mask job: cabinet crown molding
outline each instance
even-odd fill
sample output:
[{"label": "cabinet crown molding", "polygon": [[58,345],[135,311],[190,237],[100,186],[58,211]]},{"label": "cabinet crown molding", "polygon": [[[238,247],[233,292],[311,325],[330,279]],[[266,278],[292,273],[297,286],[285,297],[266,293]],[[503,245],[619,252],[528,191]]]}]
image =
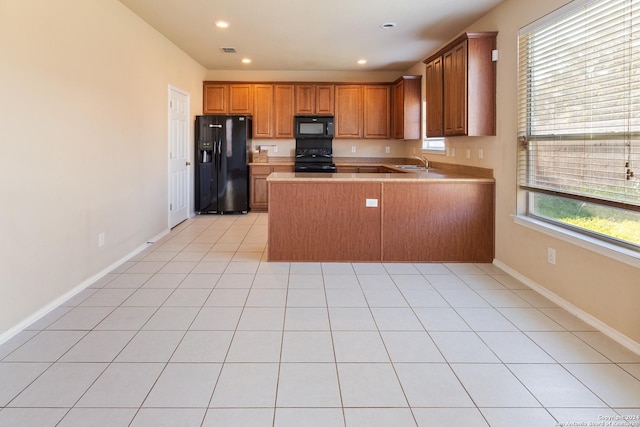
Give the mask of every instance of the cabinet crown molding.
[{"label": "cabinet crown molding", "polygon": [[465,40],[474,39],[491,38],[495,38],[499,32],[495,31],[486,31],[484,32],[467,32],[463,33],[444,46],[436,52],[422,62],[426,64],[441,56],[448,51]]}]

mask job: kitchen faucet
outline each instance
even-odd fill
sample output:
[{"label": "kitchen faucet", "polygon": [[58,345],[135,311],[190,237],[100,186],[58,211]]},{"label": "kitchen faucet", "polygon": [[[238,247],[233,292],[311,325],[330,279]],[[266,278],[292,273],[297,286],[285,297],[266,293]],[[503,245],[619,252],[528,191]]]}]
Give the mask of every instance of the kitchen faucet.
[{"label": "kitchen faucet", "polygon": [[424,163],[425,170],[429,168],[429,164],[428,159],[424,158],[426,157],[418,156],[412,156],[410,157],[419,160]]}]

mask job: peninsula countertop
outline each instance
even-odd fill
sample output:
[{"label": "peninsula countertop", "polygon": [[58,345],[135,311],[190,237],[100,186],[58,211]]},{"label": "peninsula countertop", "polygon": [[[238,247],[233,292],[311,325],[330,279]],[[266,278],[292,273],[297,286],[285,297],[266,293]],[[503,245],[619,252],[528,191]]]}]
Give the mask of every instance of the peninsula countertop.
[{"label": "peninsula countertop", "polygon": [[494,178],[488,177],[477,176],[456,171],[443,169],[430,169],[426,170],[409,172],[399,169],[398,172],[384,173],[311,173],[277,172],[271,173],[267,178],[267,182],[372,182],[456,182],[495,183]]}]

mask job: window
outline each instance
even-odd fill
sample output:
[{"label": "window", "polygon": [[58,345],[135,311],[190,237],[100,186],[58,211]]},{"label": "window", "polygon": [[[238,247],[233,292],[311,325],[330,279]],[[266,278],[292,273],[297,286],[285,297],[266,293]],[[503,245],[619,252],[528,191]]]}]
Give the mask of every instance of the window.
[{"label": "window", "polygon": [[581,1],[578,8],[574,2],[551,17],[522,30],[519,39],[519,131],[520,137],[519,186],[528,193],[527,214],[603,239],[640,250],[640,90],[640,0],[600,0],[596,1]]},{"label": "window", "polygon": [[422,122],[423,138],[422,149],[426,151],[430,151],[435,152],[444,153],[445,149],[445,137],[426,137],[426,130],[427,129],[426,122],[426,109],[427,111],[426,98],[422,104]]}]

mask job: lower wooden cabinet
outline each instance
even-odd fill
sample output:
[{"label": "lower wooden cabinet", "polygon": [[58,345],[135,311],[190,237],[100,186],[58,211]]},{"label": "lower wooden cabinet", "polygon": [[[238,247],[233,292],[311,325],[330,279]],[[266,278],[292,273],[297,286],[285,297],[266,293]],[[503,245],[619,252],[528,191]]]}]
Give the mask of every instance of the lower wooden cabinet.
[{"label": "lower wooden cabinet", "polygon": [[383,166],[363,166],[347,165],[345,166],[341,165],[337,165],[337,172],[340,173],[384,173],[388,170]]},{"label": "lower wooden cabinet", "polygon": [[[468,262],[491,263],[494,257],[494,217],[495,183],[486,181],[470,182],[459,181],[427,182],[367,181],[363,180],[326,182],[292,178],[291,180],[269,181],[270,201],[268,257],[270,261],[313,261],[428,262]],[[367,204],[367,199],[379,200],[378,205],[374,207]]]},{"label": "lower wooden cabinet", "polygon": [[258,164],[250,165],[250,208],[254,211],[267,211],[268,207],[268,196],[267,177],[273,172],[293,172],[293,165],[280,165]]}]

